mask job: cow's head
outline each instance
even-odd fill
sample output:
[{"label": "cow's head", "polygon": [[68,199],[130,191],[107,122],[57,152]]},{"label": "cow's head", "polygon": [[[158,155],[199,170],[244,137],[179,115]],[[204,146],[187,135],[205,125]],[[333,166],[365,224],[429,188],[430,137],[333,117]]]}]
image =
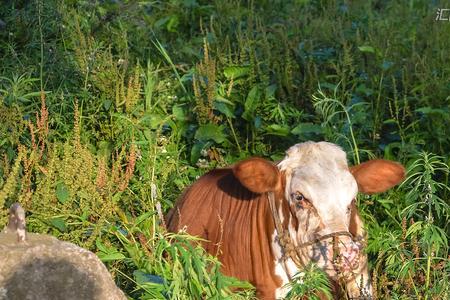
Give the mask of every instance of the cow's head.
[{"label": "cow's head", "polygon": [[[370,194],[383,192],[401,182],[404,177],[404,169],[402,165],[394,162],[383,160],[373,160],[348,168],[346,154],[341,148],[333,144],[325,142],[307,142],[293,146],[289,149],[284,159],[276,166],[264,159],[254,158],[241,162],[234,166],[233,171],[238,180],[247,188],[253,192],[258,193],[273,192],[281,197],[288,209],[289,215],[281,216],[284,220],[288,219],[289,232],[294,243],[299,245],[336,232],[349,232],[353,235],[357,234],[354,222],[357,216],[356,207],[354,203],[358,191],[363,193]],[[336,273],[333,263],[333,249],[337,248],[330,237],[303,249],[303,260],[312,260],[317,262],[330,276],[335,277]],[[355,266],[354,261],[361,247],[348,236],[341,234],[338,238],[338,245],[343,265],[341,271],[351,271]]]}]

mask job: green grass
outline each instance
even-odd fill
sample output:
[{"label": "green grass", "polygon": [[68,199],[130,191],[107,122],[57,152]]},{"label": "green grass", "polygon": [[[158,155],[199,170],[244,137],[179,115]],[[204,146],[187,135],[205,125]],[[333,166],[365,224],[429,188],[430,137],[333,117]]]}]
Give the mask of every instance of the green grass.
[{"label": "green grass", "polygon": [[[337,143],[345,149],[352,164],[378,156],[399,161],[408,166],[408,179],[399,187],[382,195],[358,198],[358,203],[369,232],[368,252],[377,299],[443,299],[449,296],[450,266],[448,249],[449,221],[450,79],[450,22],[436,21],[437,8],[449,8],[441,1],[230,1],[173,0],[169,1],[7,1],[0,3],[0,227],[6,223],[6,208],[17,200],[26,208],[30,231],[51,234],[95,251],[106,264],[120,287],[133,299],[171,298],[175,299],[252,297],[253,291],[248,285],[220,274],[217,260],[191,244],[192,237],[165,232],[161,215],[171,207],[184,188],[210,169],[227,165],[252,154],[278,160],[289,146],[307,140],[325,140]],[[328,286],[312,267],[305,277],[312,279],[294,287],[291,297],[312,296]]]}]

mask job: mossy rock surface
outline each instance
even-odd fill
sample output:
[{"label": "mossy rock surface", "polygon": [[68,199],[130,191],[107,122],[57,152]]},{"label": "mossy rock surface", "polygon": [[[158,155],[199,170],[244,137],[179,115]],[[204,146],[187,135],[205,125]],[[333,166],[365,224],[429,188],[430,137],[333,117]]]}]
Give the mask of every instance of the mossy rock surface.
[{"label": "mossy rock surface", "polygon": [[126,299],[124,294],[114,283],[109,273],[104,265],[95,254],[71,243],[60,241],[51,236],[28,233],[26,242],[18,243],[16,235],[11,233],[0,233],[0,300],[68,299],[102,299],[119,300]]}]

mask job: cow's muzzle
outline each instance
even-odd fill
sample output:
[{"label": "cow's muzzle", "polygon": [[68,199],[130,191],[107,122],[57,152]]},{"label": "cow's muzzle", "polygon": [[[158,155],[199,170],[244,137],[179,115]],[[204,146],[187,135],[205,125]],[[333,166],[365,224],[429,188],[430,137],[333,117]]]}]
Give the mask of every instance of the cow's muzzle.
[{"label": "cow's muzzle", "polygon": [[336,270],[339,273],[345,276],[351,273],[359,268],[360,259],[361,253],[361,245],[349,238],[345,237],[338,238],[340,239],[334,238],[333,241],[332,251],[333,259],[333,264]]}]

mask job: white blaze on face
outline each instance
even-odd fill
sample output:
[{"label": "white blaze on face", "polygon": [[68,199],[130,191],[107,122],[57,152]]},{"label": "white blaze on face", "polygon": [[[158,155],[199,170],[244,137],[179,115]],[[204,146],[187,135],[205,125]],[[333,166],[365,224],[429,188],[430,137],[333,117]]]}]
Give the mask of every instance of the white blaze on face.
[{"label": "white blaze on face", "polygon": [[[287,201],[295,206],[294,193],[301,193],[312,205],[314,209],[296,209],[295,211],[298,222],[298,228],[290,234],[295,236],[294,242],[298,244],[310,241],[316,237],[339,231],[348,231],[349,219],[348,208],[357,193],[357,183],[348,168],[346,154],[341,148],[334,144],[323,142],[308,142],[292,146],[287,152],[286,158],[278,164],[279,169],[286,174],[286,185],[285,196]],[[331,251],[326,251],[327,243],[322,243],[309,248],[309,257],[315,261],[327,271],[332,271],[333,267],[329,264]]]},{"label": "white blaze on face", "polygon": [[286,199],[291,202],[293,193],[299,192],[312,203],[320,218],[323,226],[325,226],[320,233],[324,234],[341,230],[348,230],[348,222],[347,209],[351,202],[356,197],[357,191],[357,185],[356,181],[348,169],[347,161],[345,152],[337,145],[325,142],[307,142],[293,146],[287,151],[287,155],[279,165],[280,170],[285,171],[286,177]]}]

